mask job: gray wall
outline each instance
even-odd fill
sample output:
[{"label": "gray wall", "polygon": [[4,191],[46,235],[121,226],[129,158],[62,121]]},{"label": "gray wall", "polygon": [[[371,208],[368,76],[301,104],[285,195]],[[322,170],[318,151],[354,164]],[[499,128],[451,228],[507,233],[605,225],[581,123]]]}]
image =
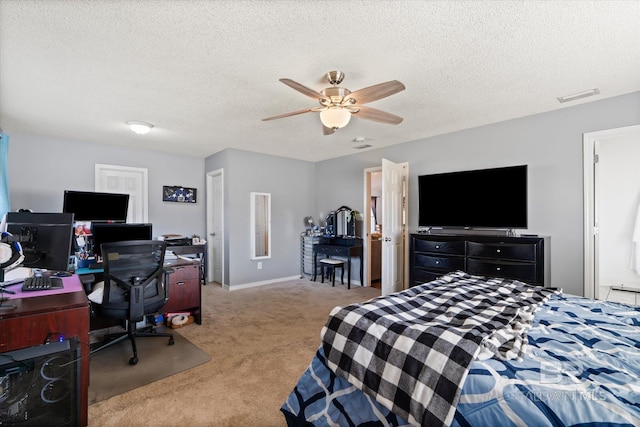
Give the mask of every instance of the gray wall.
[{"label": "gray wall", "polygon": [[[304,229],[301,219],[311,214],[317,221],[344,204],[362,212],[364,197],[363,169],[380,165],[382,158],[409,163],[409,232],[417,230],[417,175],[430,173],[520,164],[529,164],[529,233],[551,236],[551,283],[575,294],[583,294],[583,202],[582,133],[640,124],[640,92],[631,94],[560,109],[555,111],[462,131],[316,163],[312,163],[236,150],[227,150],[203,160],[195,158],[31,135],[10,134],[9,173],[12,209],[26,207],[40,211],[59,211],[62,207],[62,194],[65,189],[90,190],[94,188],[94,163],[100,163],[149,168],[150,186],[150,220],[154,225],[154,234],[175,233],[205,235],[205,173],[224,168],[226,283],[232,286],[271,280],[299,274],[299,235]],[[272,193],[272,259],[263,261],[263,269],[259,270],[249,256],[249,193],[253,191]],[[194,207],[161,202],[161,185],[181,185],[197,187],[200,200]]]},{"label": "gray wall", "polygon": [[409,232],[417,231],[418,207],[418,189],[417,176],[431,173],[523,164],[529,164],[529,229],[523,232],[551,236],[551,281],[553,286],[563,287],[566,292],[582,295],[583,291],[583,133],[640,124],[640,92],[583,104],[554,111],[439,136],[317,163],[316,180],[324,184],[318,189],[317,205],[320,213],[345,204],[359,211],[363,211],[363,169],[380,165],[383,157],[395,162],[409,162]]},{"label": "gray wall", "polygon": [[[300,271],[299,235],[304,231],[303,218],[311,214],[315,209],[315,164],[308,162],[232,149],[228,149],[206,159],[205,168],[207,173],[224,168],[225,239],[225,283],[232,287],[298,275]],[[250,260],[250,192],[258,192],[271,193],[272,219],[271,223],[272,255],[270,259]],[[263,269],[257,270],[257,262],[262,262]]]},{"label": "gray wall", "polygon": [[[9,145],[9,181],[11,210],[26,208],[41,212],[62,212],[64,190],[95,191],[95,163],[148,169],[149,189],[149,220],[153,225],[154,236],[170,233],[204,236],[205,231],[204,166],[202,159],[188,156],[180,156],[108,145],[66,140],[43,136],[11,133]],[[197,203],[189,205],[162,201],[162,185],[180,185],[197,188],[198,194]]]}]

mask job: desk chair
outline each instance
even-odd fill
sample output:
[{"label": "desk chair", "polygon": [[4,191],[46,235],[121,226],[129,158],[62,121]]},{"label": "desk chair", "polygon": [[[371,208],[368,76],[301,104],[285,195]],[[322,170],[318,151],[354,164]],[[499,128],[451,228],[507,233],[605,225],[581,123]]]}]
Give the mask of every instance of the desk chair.
[{"label": "desk chair", "polygon": [[101,244],[101,248],[103,260],[104,278],[101,303],[92,305],[97,316],[105,318],[122,320],[127,322],[126,332],[106,335],[104,344],[92,350],[91,354],[129,338],[133,352],[133,357],[128,361],[132,365],[137,364],[138,360],[136,344],[136,337],[169,337],[169,345],[174,345],[174,339],[171,333],[158,333],[151,326],[137,331],[137,323],[143,320],[146,315],[157,313],[168,301],[168,275],[172,272],[163,268],[166,242],[153,240],[141,240]]}]

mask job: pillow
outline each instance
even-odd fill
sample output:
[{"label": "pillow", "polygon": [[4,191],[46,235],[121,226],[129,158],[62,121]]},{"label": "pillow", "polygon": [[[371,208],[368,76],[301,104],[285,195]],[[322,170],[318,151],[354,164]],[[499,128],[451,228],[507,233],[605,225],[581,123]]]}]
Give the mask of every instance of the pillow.
[{"label": "pillow", "polygon": [[93,302],[97,304],[102,304],[104,291],[104,281],[102,281],[95,284],[92,291],[88,296],[88,299]]}]

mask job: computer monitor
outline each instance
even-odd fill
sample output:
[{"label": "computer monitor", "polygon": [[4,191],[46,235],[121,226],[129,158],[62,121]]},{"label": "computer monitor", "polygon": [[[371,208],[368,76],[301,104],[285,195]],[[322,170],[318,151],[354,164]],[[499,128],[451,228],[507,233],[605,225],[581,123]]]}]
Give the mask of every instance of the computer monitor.
[{"label": "computer monitor", "polygon": [[107,243],[136,240],[152,240],[152,223],[91,223],[94,252],[96,256],[101,256],[101,244]]},{"label": "computer monitor", "polygon": [[89,221],[94,222],[98,221],[107,222],[126,222],[128,209],[129,194],[77,191],[67,190],[64,192],[63,205],[63,212],[68,213],[74,213],[76,221]]},{"label": "computer monitor", "polygon": [[23,267],[43,269],[55,271],[67,271],[69,264],[69,255],[71,247],[73,233],[74,215],[70,213],[43,213],[21,212],[9,212],[6,216],[6,231],[12,235],[14,240],[19,241],[22,247],[24,256]]}]

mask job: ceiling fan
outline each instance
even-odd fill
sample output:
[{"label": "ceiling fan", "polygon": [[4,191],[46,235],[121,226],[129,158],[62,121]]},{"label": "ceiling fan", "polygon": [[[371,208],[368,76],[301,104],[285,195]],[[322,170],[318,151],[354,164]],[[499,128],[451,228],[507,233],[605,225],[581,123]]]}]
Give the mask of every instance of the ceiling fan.
[{"label": "ceiling fan", "polygon": [[318,92],[288,78],[278,79],[283,83],[305,95],[318,101],[321,106],[303,109],[263,119],[263,121],[267,121],[310,112],[319,112],[324,135],[329,135],[348,124],[352,115],[365,119],[387,124],[400,124],[404,118],[373,108],[362,105],[392,95],[405,89],[404,85],[396,80],[389,81],[368,87],[352,92],[345,88],[337,86],[344,80],[345,74],[340,71],[329,71],[325,76],[327,80],[332,86]]}]

